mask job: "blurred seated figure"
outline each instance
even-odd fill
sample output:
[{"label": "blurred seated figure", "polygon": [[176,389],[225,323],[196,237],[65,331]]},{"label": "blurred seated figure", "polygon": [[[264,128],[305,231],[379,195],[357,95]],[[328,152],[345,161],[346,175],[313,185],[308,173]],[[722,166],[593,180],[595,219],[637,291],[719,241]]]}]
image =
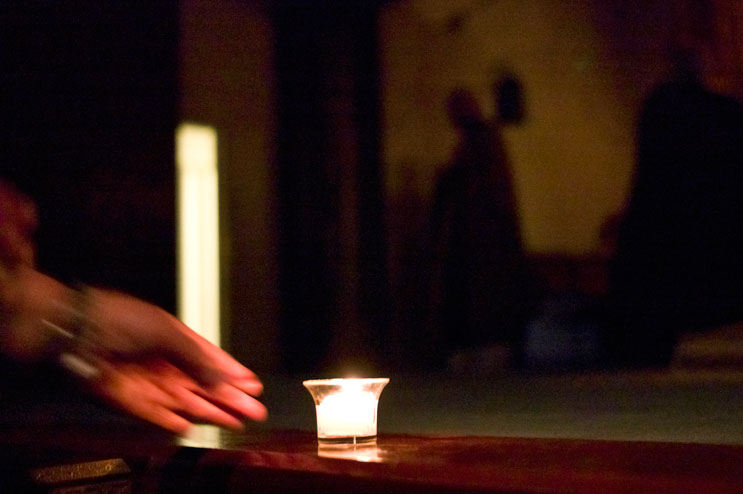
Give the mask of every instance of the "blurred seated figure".
[{"label": "blurred seated figure", "polygon": [[[674,55],[675,74],[671,80],[659,86],[647,99],[640,118],[637,137],[637,160],[632,191],[620,225],[610,277],[610,308],[613,321],[606,342],[615,362],[621,365],[663,366],[669,363],[679,336],[684,332],[703,330],[740,319],[743,315],[743,107],[740,100],[741,68],[735,45],[704,32],[691,37],[691,43],[679,43]],[[699,24],[712,26],[717,24],[699,20]]]},{"label": "blurred seated figure", "polygon": [[[261,393],[262,385],[256,376],[220,349],[203,339],[174,317],[157,307],[127,295],[99,288],[71,288],[36,270],[34,266],[35,251],[32,237],[36,224],[35,205],[9,182],[0,181],[0,356],[28,369],[54,363],[78,379],[83,389],[113,407],[175,433],[184,433],[194,421],[241,429],[244,419],[264,420],[267,410],[254,397]],[[4,386],[38,394],[38,389],[22,389],[29,384],[23,379],[8,383],[16,376],[8,372],[2,376]]]}]

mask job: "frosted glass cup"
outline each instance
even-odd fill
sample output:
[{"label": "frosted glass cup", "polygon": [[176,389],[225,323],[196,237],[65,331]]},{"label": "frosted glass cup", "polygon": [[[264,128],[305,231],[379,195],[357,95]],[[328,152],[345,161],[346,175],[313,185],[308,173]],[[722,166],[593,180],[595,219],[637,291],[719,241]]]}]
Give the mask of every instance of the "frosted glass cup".
[{"label": "frosted glass cup", "polygon": [[388,378],[360,378],[344,379],[336,378],[303,381],[303,384],[311,394],[315,403],[317,423],[317,437],[320,444],[354,444],[369,443],[376,440],[377,432],[377,412],[379,396],[389,380]]}]

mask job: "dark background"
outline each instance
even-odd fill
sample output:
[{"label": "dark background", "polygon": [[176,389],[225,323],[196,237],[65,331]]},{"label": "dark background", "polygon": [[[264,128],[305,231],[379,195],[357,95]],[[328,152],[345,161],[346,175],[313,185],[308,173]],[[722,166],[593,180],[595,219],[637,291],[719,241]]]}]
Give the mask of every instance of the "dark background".
[{"label": "dark background", "polygon": [[[38,202],[41,224],[37,234],[39,269],[70,283],[80,282],[117,288],[175,311],[175,260],[174,133],[178,120],[178,41],[179,1],[125,2],[76,0],[69,2],[4,2],[0,8],[2,39],[2,173]],[[289,371],[309,370],[319,362],[331,337],[333,313],[339,288],[340,210],[338,178],[342,164],[335,157],[340,134],[348,131],[349,120],[358,152],[356,157],[358,242],[359,310],[379,343],[385,336],[386,272],[384,262],[382,187],[379,165],[376,24],[377,2],[258,2],[271,16],[276,37],[275,58],[278,129],[279,278],[282,363]],[[347,107],[340,116],[334,103],[340,95]]]},{"label": "dark background", "polygon": [[[37,236],[40,269],[66,281],[104,285],[123,290],[175,311],[175,261],[174,132],[179,120],[179,1],[126,2],[77,0],[67,2],[9,1],[0,4],[0,114],[1,136],[0,171],[38,201],[41,223]],[[405,340],[405,357],[391,363],[389,347],[392,305],[386,261],[387,245],[380,150],[380,101],[377,16],[383,1],[245,1],[267,12],[272,21],[275,106],[278,120],[276,140],[276,215],[279,303],[278,349],[283,370],[306,373],[327,362],[327,351],[341,320],[353,320],[369,354],[363,357],[380,366],[397,366],[415,358],[421,342],[412,337]],[[570,290],[582,265],[559,262],[543,265],[553,285]],[[350,307],[340,303],[350,271],[355,280],[353,315],[339,315]],[[345,175],[352,176],[352,211],[344,201]],[[339,157],[351,148],[351,167]],[[411,324],[425,325],[428,321],[410,319]]]},{"label": "dark background", "polygon": [[39,268],[66,281],[106,285],[131,292],[173,310],[174,302],[174,151],[173,142],[177,105],[177,1],[139,2],[30,2],[2,2],[2,19],[2,172],[38,202],[41,225],[37,235]]}]

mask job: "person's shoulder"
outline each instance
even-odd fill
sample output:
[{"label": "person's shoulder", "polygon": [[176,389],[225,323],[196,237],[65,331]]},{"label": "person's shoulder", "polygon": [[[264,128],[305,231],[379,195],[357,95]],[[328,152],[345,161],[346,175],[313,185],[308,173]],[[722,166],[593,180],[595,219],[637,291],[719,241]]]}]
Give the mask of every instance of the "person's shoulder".
[{"label": "person's shoulder", "polygon": [[661,83],[652,90],[646,100],[646,106],[659,106],[669,104],[676,106],[680,103],[700,99],[706,97],[708,92],[699,82],[692,80],[670,80]]},{"label": "person's shoulder", "polygon": [[725,120],[731,120],[740,119],[742,109],[740,103],[733,98],[713,91],[696,81],[688,80],[663,82],[650,93],[644,104],[642,113],[645,120],[654,120],[658,118],[674,122],[694,120],[703,123],[709,120],[717,121],[721,118]]},{"label": "person's shoulder", "polygon": [[692,79],[682,79],[678,80],[671,80],[661,83],[653,89],[646,100],[646,104],[672,103],[676,106],[685,103],[716,105],[733,109],[741,110],[741,104],[734,97],[719,93],[707,87],[699,81]]}]

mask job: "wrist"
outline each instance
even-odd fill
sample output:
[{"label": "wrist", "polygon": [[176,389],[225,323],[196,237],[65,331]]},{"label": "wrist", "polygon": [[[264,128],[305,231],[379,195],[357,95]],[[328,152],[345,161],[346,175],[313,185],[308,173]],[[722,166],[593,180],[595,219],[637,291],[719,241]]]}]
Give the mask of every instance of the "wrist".
[{"label": "wrist", "polygon": [[94,379],[98,352],[94,341],[96,330],[91,317],[92,299],[90,289],[77,290],[69,287],[29,267],[22,266],[14,272],[1,305],[0,349],[11,358],[24,362],[55,361],[71,372],[88,379]]},{"label": "wrist", "polygon": [[66,287],[63,296],[51,300],[47,313],[40,320],[41,330],[47,334],[50,339],[50,343],[47,347],[48,354],[52,356],[62,367],[74,374],[87,380],[95,379],[99,374],[97,348],[95,342],[96,326],[90,315],[92,300],[91,290],[86,287],[74,288]]}]

